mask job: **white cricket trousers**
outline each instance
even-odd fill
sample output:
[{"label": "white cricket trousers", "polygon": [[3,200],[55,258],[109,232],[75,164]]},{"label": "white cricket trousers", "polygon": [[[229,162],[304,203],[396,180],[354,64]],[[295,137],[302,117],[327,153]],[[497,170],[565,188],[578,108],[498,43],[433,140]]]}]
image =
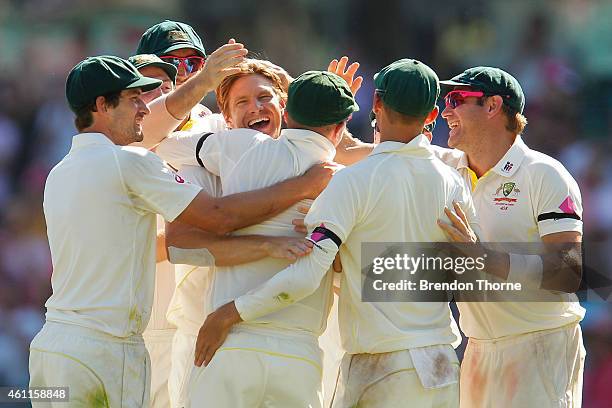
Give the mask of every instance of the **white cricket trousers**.
[{"label": "white cricket trousers", "polygon": [[582,383],[585,353],[579,324],[574,323],[560,328],[530,333],[499,340],[469,340],[462,364],[460,385],[461,407],[466,408],[494,407],[499,408],[547,408],[568,407],[577,408],[581,407]]},{"label": "white cricket trousers", "polygon": [[454,349],[449,345],[436,345],[425,347],[384,353],[368,354],[345,354],[341,364],[335,392],[332,403],[332,408],[402,408],[406,407],[425,408],[459,408],[459,363]]},{"label": "white cricket trousers", "polygon": [[171,406],[168,386],[169,375],[171,371],[172,358],[171,360],[172,342],[176,329],[154,329],[146,330],[143,334],[145,345],[150,357],[151,365],[150,408],[168,408]]},{"label": "white cricket trousers", "polygon": [[97,407],[116,408],[149,407],[150,360],[141,335],[136,335],[129,338],[118,338],[89,328],[63,323],[47,322],[31,342],[29,363],[30,379],[29,387],[69,387],[69,402],[32,402],[34,408],[48,408]]},{"label": "white cricket trousers", "polygon": [[322,408],[321,371],[322,354],[315,336],[285,336],[274,333],[257,333],[244,329],[234,329],[207,367],[194,367],[191,376],[187,408],[254,408],[258,407],[273,408]]}]

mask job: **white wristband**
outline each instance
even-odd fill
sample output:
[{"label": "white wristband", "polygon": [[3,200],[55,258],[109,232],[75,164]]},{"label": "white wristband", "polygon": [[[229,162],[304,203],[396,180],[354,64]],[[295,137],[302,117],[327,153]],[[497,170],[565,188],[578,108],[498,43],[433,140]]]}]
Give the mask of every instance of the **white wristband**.
[{"label": "white wristband", "polygon": [[517,254],[509,253],[509,271],[507,281],[512,282],[520,283],[526,287],[533,289],[540,289],[543,275],[543,263],[541,257],[538,255],[531,255]]},{"label": "white wristband", "polygon": [[171,264],[183,264],[197,266],[214,266],[215,262],[214,256],[205,248],[193,249],[188,249],[173,247],[168,247],[168,259]]}]

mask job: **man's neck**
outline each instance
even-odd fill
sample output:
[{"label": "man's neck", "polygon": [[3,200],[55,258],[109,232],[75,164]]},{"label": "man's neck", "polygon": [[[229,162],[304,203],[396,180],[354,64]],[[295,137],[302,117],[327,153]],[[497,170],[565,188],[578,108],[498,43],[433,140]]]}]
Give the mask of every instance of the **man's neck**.
[{"label": "man's neck", "polygon": [[493,141],[493,142],[484,143],[472,150],[465,152],[468,160],[469,167],[476,175],[479,178],[496,165],[504,156],[512,146],[517,135],[505,134],[502,137],[490,135],[484,140]]},{"label": "man's neck", "polygon": [[98,125],[94,125],[87,128],[81,130],[80,133],[100,133],[107,137],[110,140],[115,144],[118,144],[116,140],[111,136],[111,133],[108,128]]},{"label": "man's neck", "polygon": [[418,136],[422,133],[422,126],[417,127],[413,126],[397,125],[388,125],[380,128],[380,142],[393,141],[403,143],[408,143]]}]

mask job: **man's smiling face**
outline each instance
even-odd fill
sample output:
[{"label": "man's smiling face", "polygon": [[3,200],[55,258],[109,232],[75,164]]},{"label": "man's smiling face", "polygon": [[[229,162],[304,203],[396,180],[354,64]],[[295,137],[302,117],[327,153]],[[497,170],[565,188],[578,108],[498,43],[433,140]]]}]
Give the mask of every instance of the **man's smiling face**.
[{"label": "man's smiling face", "polygon": [[250,74],[239,78],[232,84],[228,94],[228,112],[223,112],[226,122],[230,128],[248,128],[256,130],[269,135],[275,138],[279,136],[282,123],[282,113],[285,103],[279,95],[273,83],[267,78],[258,74]]}]

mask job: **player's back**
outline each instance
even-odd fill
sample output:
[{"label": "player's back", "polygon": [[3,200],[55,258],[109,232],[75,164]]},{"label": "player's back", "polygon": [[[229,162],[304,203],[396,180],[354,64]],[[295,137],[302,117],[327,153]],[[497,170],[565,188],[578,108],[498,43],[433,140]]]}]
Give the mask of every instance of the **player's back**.
[{"label": "player's back", "polygon": [[[321,135],[310,131],[293,129],[285,129],[277,140],[269,137],[255,136],[257,140],[240,154],[230,153],[236,160],[225,160],[219,170],[224,194],[231,194],[263,188],[302,174],[315,163],[331,160],[336,152],[332,143]],[[210,300],[213,310],[258,286],[289,265],[289,261],[267,257],[257,261],[231,267],[218,267],[216,271]],[[268,324],[285,328],[306,330],[320,335],[331,300],[331,281],[327,278],[314,294],[285,309],[259,319],[255,324]],[[308,204],[304,201],[295,205],[278,215],[261,223],[233,232],[238,235],[300,236],[293,229],[292,220],[302,216],[297,210],[298,204]],[[226,135],[225,144],[232,145],[232,135]],[[235,139],[237,144],[243,143]]]},{"label": "player's back", "polygon": [[468,209],[473,210],[465,185],[456,171],[435,158],[425,137],[421,135],[409,143],[383,142],[364,160],[337,173],[332,183],[340,180],[339,194],[355,206],[355,222],[340,250],[343,269],[340,298],[340,322],[343,346],[349,353],[378,353],[437,344],[449,344],[458,341],[458,330],[452,318],[447,302],[362,302],[362,244],[367,243],[443,242],[448,240],[437,224],[437,219],[445,219],[444,207],[452,208],[452,201],[468,204]]}]

